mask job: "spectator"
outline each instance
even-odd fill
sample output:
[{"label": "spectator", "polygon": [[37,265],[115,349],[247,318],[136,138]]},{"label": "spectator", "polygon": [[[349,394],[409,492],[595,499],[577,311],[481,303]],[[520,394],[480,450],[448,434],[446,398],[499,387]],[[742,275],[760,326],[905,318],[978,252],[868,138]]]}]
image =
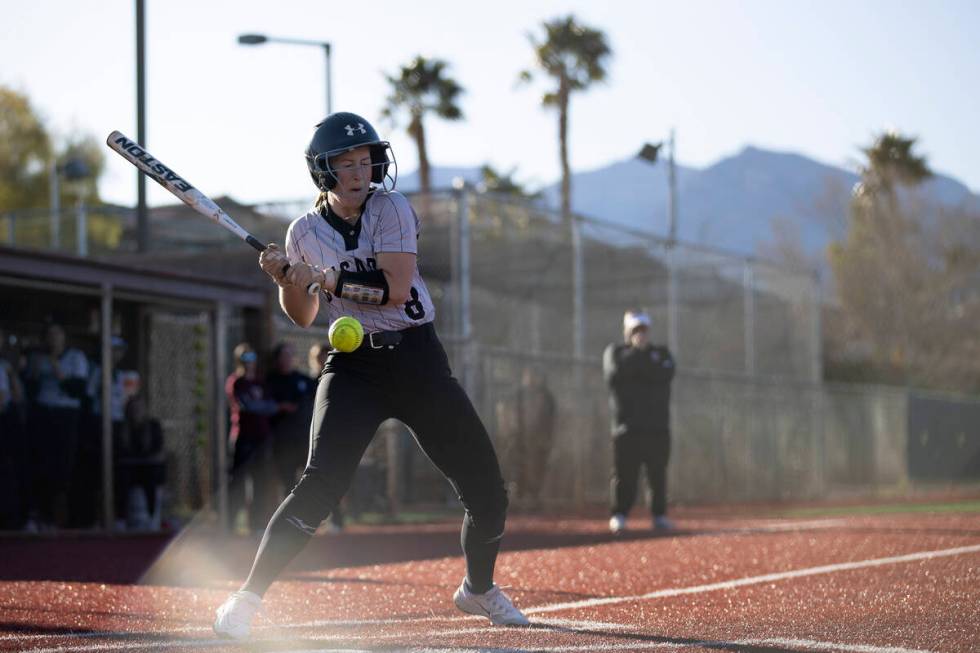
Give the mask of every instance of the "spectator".
[{"label": "spectator", "polygon": [[[231,515],[235,518],[242,507],[247,507],[247,529],[262,529],[272,513],[275,500],[275,475],[272,458],[270,417],[281,411],[295,410],[297,405],[286,402],[278,403],[271,399],[265,386],[257,375],[257,354],[248,343],[241,343],[233,350],[237,368],[226,380],[225,389],[231,416],[230,443],[232,447],[232,478],[230,498]],[[251,487],[251,497],[246,496],[246,480]]]},{"label": "spectator", "polygon": [[20,529],[26,520],[26,498],[31,489],[28,484],[27,467],[27,452],[24,425],[24,391],[19,378],[19,356],[7,345],[15,340],[12,336],[8,342],[7,333],[0,327],[0,529]]},{"label": "spectator", "polygon": [[[79,440],[74,473],[70,511],[72,526],[93,527],[98,518],[99,497],[101,493],[102,445],[102,372],[101,363],[92,364],[86,387],[86,401],[83,408],[79,431]],[[125,396],[123,378],[125,372],[119,368],[127,350],[125,340],[118,336],[111,336],[111,360],[110,409],[111,431],[114,443],[119,441],[125,418]]]},{"label": "spectator", "polygon": [[160,495],[166,478],[166,468],[163,433],[160,421],[147,415],[146,402],[142,394],[137,394],[128,401],[125,408],[125,417],[114,443],[115,473],[115,500],[117,519],[124,518],[127,527],[140,530],[159,530],[161,523]]},{"label": "spectator", "polygon": [[305,466],[309,444],[309,424],[312,416],[313,400],[316,389],[315,381],[296,369],[296,357],[294,347],[287,343],[281,343],[273,349],[272,366],[266,377],[266,385],[273,400],[287,406],[296,406],[295,410],[281,410],[271,417],[271,425],[273,436],[273,451],[278,478],[286,495],[293,488]]},{"label": "spectator", "polygon": [[309,350],[307,363],[309,376],[317,380],[321,374],[331,347],[328,342],[314,344]]},{"label": "spectator", "polygon": [[[24,391],[19,376],[19,354],[9,347],[9,342],[16,341],[12,335],[9,340],[6,331],[0,326],[0,419],[7,417],[12,418],[18,408],[22,406],[24,399]],[[0,423],[6,425],[6,421]]]},{"label": "spectator", "polygon": [[[111,339],[111,348],[112,364],[110,394],[110,413],[113,430],[121,429],[125,419],[126,402],[123,379],[125,372],[119,366],[127,351],[126,341],[121,337],[114,335]],[[92,414],[98,417],[100,424],[102,412],[102,371],[101,364],[94,364],[87,383],[87,394],[90,399]]]},{"label": "spectator", "polygon": [[12,384],[10,379],[13,375],[9,373],[10,367],[5,360],[0,359],[0,415],[4,414],[12,403]]},{"label": "spectator", "polygon": [[45,331],[45,350],[33,353],[29,360],[26,378],[28,396],[32,399],[30,453],[36,501],[36,514],[31,515],[27,526],[29,530],[44,529],[54,526],[65,527],[68,516],[68,497],[78,443],[79,418],[87,384],[89,367],[88,360],[80,350],[66,346],[66,333],[59,324],[51,323]]},{"label": "spectator", "polygon": [[667,347],[651,345],[649,338],[650,318],[643,312],[627,311],[624,316],[624,344],[610,344],[604,352],[603,361],[604,378],[608,386],[613,443],[614,463],[611,481],[611,507],[610,530],[616,534],[625,528],[626,517],[635,499],[640,465],[644,465],[652,499],[653,527],[659,531],[673,527],[666,515],[666,470],[670,452],[669,408],[671,384],[675,371],[674,359]]}]

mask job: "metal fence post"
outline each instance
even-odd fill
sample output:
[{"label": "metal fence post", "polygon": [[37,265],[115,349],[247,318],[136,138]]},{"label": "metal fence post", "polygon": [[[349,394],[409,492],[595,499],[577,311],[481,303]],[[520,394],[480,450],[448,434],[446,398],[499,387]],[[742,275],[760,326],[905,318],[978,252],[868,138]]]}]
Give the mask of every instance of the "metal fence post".
[{"label": "metal fence post", "polygon": [[584,265],[583,246],[580,219],[574,215],[570,217],[573,263],[573,357],[580,360],[584,355],[585,330],[584,309]]},{"label": "metal fence post", "polygon": [[810,280],[811,319],[810,346],[811,363],[810,367],[811,381],[815,384],[820,384],[822,380],[822,356],[821,321],[822,317],[821,294],[819,271],[815,271]]},{"label": "metal fence post", "polygon": [[827,490],[827,470],[825,416],[826,404],[822,375],[821,304],[821,292],[819,272],[815,270],[810,280],[811,316],[810,348],[811,356],[811,391],[813,395],[811,402],[812,419],[811,423],[813,450],[813,463],[815,474],[813,494],[821,498]]},{"label": "metal fence post", "polygon": [[457,249],[458,253],[457,284],[458,314],[458,331],[461,342],[463,370],[461,376],[464,387],[470,397],[474,397],[475,387],[473,356],[471,302],[471,278],[470,241],[471,234],[470,221],[470,189],[464,185],[459,190],[458,198],[457,227],[458,238]]},{"label": "metal fence post", "polygon": [[[574,367],[573,378],[575,396],[587,396],[584,390],[584,374],[583,365],[586,330],[584,307],[584,282],[585,270],[581,219],[573,214],[570,219],[572,246],[573,270],[573,363]],[[585,450],[586,433],[580,428],[577,430],[579,437],[575,447],[576,480],[574,485],[575,505],[580,509],[585,503],[585,466],[587,457]],[[576,404],[576,412],[581,413],[584,409],[584,401]],[[585,420],[577,419],[578,424],[583,424]]]},{"label": "metal fence post", "polygon": [[229,527],[227,443],[226,422],[226,412],[227,408],[224,390],[224,377],[227,366],[226,351],[229,307],[227,302],[220,301],[215,304],[212,314],[212,354],[214,366],[214,412],[212,416],[214,437],[213,444],[217,469],[215,471],[217,498],[218,527],[223,530]]},{"label": "metal fence post", "polygon": [[83,195],[79,196],[76,213],[76,235],[77,253],[80,257],[84,257],[88,255],[87,234],[87,210]]},{"label": "metal fence post", "polygon": [[56,160],[52,159],[49,166],[50,224],[50,245],[52,249],[57,250],[60,245],[60,201],[59,172]]},{"label": "metal fence post", "polygon": [[755,318],[754,273],[752,260],[747,258],[743,264],[743,290],[744,304],[743,308],[744,328],[744,339],[745,373],[750,377],[756,375],[755,344]]},{"label": "metal fence post", "polygon": [[470,225],[469,221],[470,193],[469,189],[465,188],[461,191],[458,211],[459,239],[459,314],[460,336],[467,341],[472,335],[470,295],[471,272],[470,265]]},{"label": "metal fence post", "polygon": [[101,395],[102,473],[103,525],[105,530],[112,531],[115,522],[114,505],[113,436],[112,431],[112,381],[113,367],[111,337],[113,293],[112,285],[104,282],[101,286],[101,315],[100,319],[101,337]]},{"label": "metal fence post", "polygon": [[676,264],[677,248],[675,244],[671,243],[667,245],[667,268],[668,280],[667,289],[668,313],[667,317],[668,329],[668,347],[676,360],[680,355],[678,337],[678,327],[677,268]]}]

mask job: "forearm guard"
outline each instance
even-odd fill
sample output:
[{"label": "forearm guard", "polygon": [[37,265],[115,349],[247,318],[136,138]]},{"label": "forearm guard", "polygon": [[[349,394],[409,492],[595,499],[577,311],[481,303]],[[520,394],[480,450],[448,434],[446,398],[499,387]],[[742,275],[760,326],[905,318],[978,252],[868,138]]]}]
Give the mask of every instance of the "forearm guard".
[{"label": "forearm guard", "polygon": [[362,304],[382,305],[387,302],[389,294],[389,287],[384,272],[380,270],[363,271],[353,272],[345,270],[339,273],[335,292],[338,297]]}]

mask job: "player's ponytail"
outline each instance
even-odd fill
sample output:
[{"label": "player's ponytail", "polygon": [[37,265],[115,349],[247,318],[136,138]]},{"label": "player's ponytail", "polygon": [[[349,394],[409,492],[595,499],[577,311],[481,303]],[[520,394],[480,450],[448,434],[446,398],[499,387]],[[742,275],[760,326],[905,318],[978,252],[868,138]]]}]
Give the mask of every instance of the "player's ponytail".
[{"label": "player's ponytail", "polygon": [[318,196],[315,202],[314,206],[315,210],[319,211],[327,205],[328,199],[328,194],[326,191],[322,191]]}]

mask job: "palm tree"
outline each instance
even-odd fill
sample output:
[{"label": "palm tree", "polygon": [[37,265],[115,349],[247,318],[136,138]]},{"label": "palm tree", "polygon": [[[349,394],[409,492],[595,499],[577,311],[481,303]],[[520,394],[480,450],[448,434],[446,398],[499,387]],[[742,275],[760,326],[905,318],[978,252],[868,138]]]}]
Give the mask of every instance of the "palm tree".
[{"label": "palm tree", "polygon": [[432,112],[445,120],[459,120],[464,116],[457,102],[464,88],[445,74],[449,64],[439,59],[428,59],[418,55],[408,65],[401,68],[397,76],[385,75],[392,87],[392,91],[382,112],[383,117],[395,123],[397,115],[403,111],[408,114],[407,132],[415,141],[418,150],[420,189],[424,195],[431,191],[430,176],[430,166],[426,146],[425,131],[423,120],[426,114]]},{"label": "palm tree", "polygon": [[913,186],[931,177],[932,173],[924,157],[916,155],[912,151],[916,144],[916,137],[905,137],[894,131],[888,131],[879,135],[871,146],[861,150],[867,158],[867,164],[861,167],[862,182],[876,190],[889,191],[897,184],[908,186]]},{"label": "palm tree", "polygon": [[[577,23],[573,14],[543,23],[544,39],[539,39],[533,34],[527,35],[535,51],[536,62],[546,75],[554,79],[555,87],[542,96],[542,106],[557,109],[559,114],[559,137],[562,174],[561,189],[561,201],[562,215],[566,222],[570,222],[571,210],[571,175],[568,160],[568,128],[570,95],[574,92],[587,89],[591,84],[604,80],[606,76],[605,61],[612,54],[603,32]],[[522,81],[529,81],[533,76],[531,71],[523,71],[520,76]]]},{"label": "palm tree", "polygon": [[488,163],[480,167],[481,184],[487,191],[533,201],[541,197],[541,191],[531,192],[522,184],[514,179],[516,168],[503,172],[496,169]]},{"label": "palm tree", "polygon": [[831,245],[829,253],[839,302],[851,327],[873,347],[872,359],[888,374],[896,374],[908,383],[916,372],[926,369],[924,354],[930,350],[936,327],[933,323],[946,309],[934,304],[945,301],[946,293],[940,290],[937,273],[941,266],[925,235],[926,224],[908,195],[900,196],[900,189],[913,187],[933,175],[925,158],[914,153],[917,138],[886,131],[877,136],[871,145],[861,149],[867,159],[859,165],[860,179],[851,199],[849,228],[845,240]]},{"label": "palm tree", "polygon": [[930,178],[933,174],[925,158],[913,152],[917,137],[907,137],[895,131],[887,131],[878,135],[870,146],[861,149],[867,160],[859,166],[860,181],[854,190],[852,201],[852,218],[856,221],[876,221],[876,230],[882,233],[894,233],[899,226],[915,227],[914,222],[907,223],[903,218],[905,212],[901,210],[898,194],[899,187],[911,188]]}]

